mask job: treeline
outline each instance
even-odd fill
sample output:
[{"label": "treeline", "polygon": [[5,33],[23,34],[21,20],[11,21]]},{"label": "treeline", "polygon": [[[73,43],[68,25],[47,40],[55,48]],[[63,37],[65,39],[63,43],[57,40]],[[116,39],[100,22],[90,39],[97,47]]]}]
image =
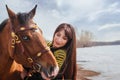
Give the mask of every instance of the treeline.
[{"label": "treeline", "polygon": [[77,47],[88,47],[92,46],[92,41],[94,38],[93,33],[89,31],[85,30],[81,30],[80,34],[78,31],[77,34]]},{"label": "treeline", "polygon": [[93,41],[94,37],[93,33],[89,31],[85,30],[81,30],[81,32],[77,32],[79,31],[75,32],[77,33],[77,44],[76,44],[78,48],[82,47],[80,48],[86,47],[97,46],[101,46],[114,45],[120,45],[120,40],[118,40],[110,42],[101,42]]}]

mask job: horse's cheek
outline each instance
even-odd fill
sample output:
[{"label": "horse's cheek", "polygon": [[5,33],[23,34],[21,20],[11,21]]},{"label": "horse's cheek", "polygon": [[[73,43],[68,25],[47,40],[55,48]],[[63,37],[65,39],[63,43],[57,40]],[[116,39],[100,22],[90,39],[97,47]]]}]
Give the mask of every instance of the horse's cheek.
[{"label": "horse's cheek", "polygon": [[11,58],[13,58],[14,52],[14,46],[11,45],[11,43],[8,43],[8,52]]},{"label": "horse's cheek", "polygon": [[15,49],[14,53],[18,53],[23,54],[24,53],[24,49],[22,45],[22,43],[19,43],[15,45]]},{"label": "horse's cheek", "polygon": [[13,54],[13,58],[19,63],[24,64],[22,63],[20,62],[24,62],[24,55],[23,55],[24,53],[24,49],[22,45],[22,43],[17,43],[19,44],[15,44],[15,48]]}]

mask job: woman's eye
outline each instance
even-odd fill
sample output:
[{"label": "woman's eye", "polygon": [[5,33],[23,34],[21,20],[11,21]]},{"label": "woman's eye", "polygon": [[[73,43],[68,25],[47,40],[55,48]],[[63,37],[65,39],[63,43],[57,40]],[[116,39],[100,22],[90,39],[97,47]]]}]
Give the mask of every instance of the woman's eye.
[{"label": "woman's eye", "polygon": [[22,39],[25,40],[29,40],[31,39],[27,36],[23,36]]},{"label": "woman's eye", "polygon": [[64,40],[68,40],[68,38],[67,37],[63,37]]},{"label": "woman's eye", "polygon": [[58,37],[62,35],[58,34],[57,34]]}]

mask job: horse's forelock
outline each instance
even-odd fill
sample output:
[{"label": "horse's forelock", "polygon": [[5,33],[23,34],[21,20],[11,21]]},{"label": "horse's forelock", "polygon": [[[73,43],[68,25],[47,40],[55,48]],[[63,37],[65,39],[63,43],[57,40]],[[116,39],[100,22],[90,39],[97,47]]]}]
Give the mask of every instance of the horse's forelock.
[{"label": "horse's forelock", "polygon": [[30,19],[30,16],[26,13],[18,13],[17,16],[18,16],[18,20],[21,25],[24,25],[28,23]]}]

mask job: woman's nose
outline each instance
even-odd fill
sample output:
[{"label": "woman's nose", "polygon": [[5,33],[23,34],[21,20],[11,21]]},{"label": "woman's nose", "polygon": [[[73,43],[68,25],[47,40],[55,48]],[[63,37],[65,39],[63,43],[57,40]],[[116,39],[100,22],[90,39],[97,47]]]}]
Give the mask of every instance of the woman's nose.
[{"label": "woman's nose", "polygon": [[63,40],[60,38],[56,41],[61,42]]}]

